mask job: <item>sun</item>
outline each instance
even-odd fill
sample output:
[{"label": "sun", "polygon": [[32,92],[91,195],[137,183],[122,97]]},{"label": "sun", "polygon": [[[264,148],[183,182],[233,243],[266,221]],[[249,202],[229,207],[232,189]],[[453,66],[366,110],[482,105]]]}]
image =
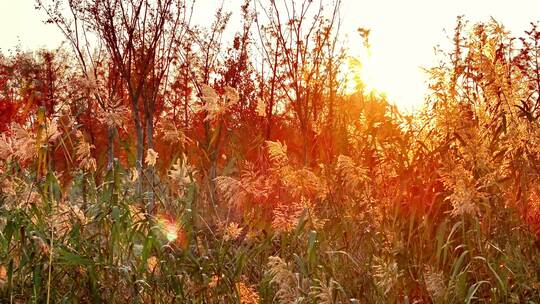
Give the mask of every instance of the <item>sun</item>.
[{"label": "sun", "polygon": [[385,73],[380,67],[369,52],[365,50],[358,55],[350,57],[347,63],[346,85],[345,90],[347,94],[352,94],[360,90],[364,91],[366,93],[374,93],[387,95],[388,91],[387,82],[385,82]]},{"label": "sun", "polygon": [[362,91],[365,94],[375,94],[379,96],[383,96],[389,103],[397,106],[403,113],[411,113],[421,108],[423,101],[421,94],[423,88],[415,85],[411,85],[411,82],[418,83],[423,80],[417,78],[415,74],[403,79],[402,72],[411,70],[410,63],[401,59],[396,61],[389,57],[384,47],[391,47],[383,42],[376,44],[372,42],[369,48],[363,47],[351,50],[352,54],[346,63],[346,72],[345,93],[349,95]]}]

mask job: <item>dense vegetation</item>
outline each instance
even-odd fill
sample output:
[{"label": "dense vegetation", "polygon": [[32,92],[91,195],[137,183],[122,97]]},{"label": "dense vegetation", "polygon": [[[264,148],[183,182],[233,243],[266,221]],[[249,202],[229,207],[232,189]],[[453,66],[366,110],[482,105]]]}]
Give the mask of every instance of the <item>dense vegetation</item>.
[{"label": "dense vegetation", "polygon": [[[220,9],[208,29],[189,25],[190,5],[178,0],[81,0],[68,2],[38,1],[38,7],[66,34],[67,44],[62,49],[0,55],[0,302],[5,303],[445,303],[481,302],[502,303],[540,303],[540,35],[535,24],[520,37],[514,37],[494,20],[473,25],[458,17],[451,49],[439,51],[440,64],[426,70],[431,79],[425,108],[412,115],[403,115],[380,94],[368,92],[360,79],[353,93],[345,90],[347,55],[338,38],[338,2],[324,6],[316,1],[246,1],[241,7],[243,22],[230,44],[224,43],[230,14]],[[369,30],[359,30],[368,47]]]}]

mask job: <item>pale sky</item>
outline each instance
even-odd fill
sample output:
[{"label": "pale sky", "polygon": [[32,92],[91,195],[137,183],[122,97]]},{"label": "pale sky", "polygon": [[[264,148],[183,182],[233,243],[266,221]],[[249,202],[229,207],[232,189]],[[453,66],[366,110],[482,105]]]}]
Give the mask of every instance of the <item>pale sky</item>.
[{"label": "pale sky", "polygon": [[[453,0],[449,1],[429,0],[373,0],[369,1],[351,0],[343,0],[341,15],[343,19],[342,35],[347,35],[347,44],[353,54],[359,54],[362,42],[356,32],[357,27],[366,27],[371,29],[370,41],[372,46],[372,57],[369,65],[371,85],[386,93],[391,101],[396,102],[401,108],[409,108],[420,105],[426,92],[425,78],[420,67],[429,66],[435,61],[433,47],[438,44],[447,45],[448,41],[447,37],[452,35],[452,30],[455,26],[456,16],[463,15],[472,22],[487,21],[491,16],[501,22],[515,35],[520,35],[524,30],[528,30],[530,22],[540,20],[540,0]],[[0,49],[5,52],[19,45],[24,51],[42,47],[53,48],[58,46],[62,40],[62,36],[54,25],[46,25],[42,22],[45,18],[42,13],[34,9],[34,0],[0,0]],[[214,0],[199,0],[195,13],[195,23],[209,22],[215,7],[222,1]],[[241,0],[225,0],[226,6],[231,8],[234,17],[238,17]]]}]

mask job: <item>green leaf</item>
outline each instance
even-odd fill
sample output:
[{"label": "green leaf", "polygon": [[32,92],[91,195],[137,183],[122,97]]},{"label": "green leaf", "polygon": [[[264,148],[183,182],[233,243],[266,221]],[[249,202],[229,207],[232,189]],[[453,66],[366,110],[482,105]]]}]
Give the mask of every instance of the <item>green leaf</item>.
[{"label": "green leaf", "polygon": [[79,266],[81,265],[88,266],[93,264],[92,260],[91,260],[80,255],[74,252],[71,252],[63,248],[59,247],[56,250],[56,251],[58,255],[58,263],[73,266]]},{"label": "green leaf", "polygon": [[42,275],[42,265],[37,263],[34,267],[33,276],[33,296],[35,303],[39,302],[40,295],[41,291]]},{"label": "green leaf", "polygon": [[475,299],[474,295],[475,295],[477,291],[482,284],[489,283],[488,281],[480,281],[470,286],[467,296],[465,300],[465,303],[471,303],[472,300]]},{"label": "green leaf", "polygon": [[111,214],[112,218],[114,221],[118,221],[120,217],[120,208],[119,210],[118,206],[113,206],[112,209]]}]

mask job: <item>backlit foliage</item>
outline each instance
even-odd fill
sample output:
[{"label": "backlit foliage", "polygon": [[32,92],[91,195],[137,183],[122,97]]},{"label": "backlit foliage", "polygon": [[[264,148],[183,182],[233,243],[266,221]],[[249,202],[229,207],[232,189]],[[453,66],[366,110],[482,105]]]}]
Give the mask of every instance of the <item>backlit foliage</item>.
[{"label": "backlit foliage", "polygon": [[[0,55],[0,303],[268,303],[540,303],[540,123],[540,35],[535,24],[523,35],[514,36],[495,20],[473,25],[458,17],[450,50],[438,50],[440,63],[428,69],[430,95],[424,108],[413,115],[403,115],[382,96],[365,91],[361,82],[353,92],[346,92],[343,75],[347,57],[338,40],[339,1],[244,1],[240,7],[242,22],[230,42],[226,42],[230,13],[219,8],[208,27],[189,25],[191,3],[178,0],[38,1],[37,5],[64,33],[71,48]],[[370,31],[362,30],[366,42]]]}]

